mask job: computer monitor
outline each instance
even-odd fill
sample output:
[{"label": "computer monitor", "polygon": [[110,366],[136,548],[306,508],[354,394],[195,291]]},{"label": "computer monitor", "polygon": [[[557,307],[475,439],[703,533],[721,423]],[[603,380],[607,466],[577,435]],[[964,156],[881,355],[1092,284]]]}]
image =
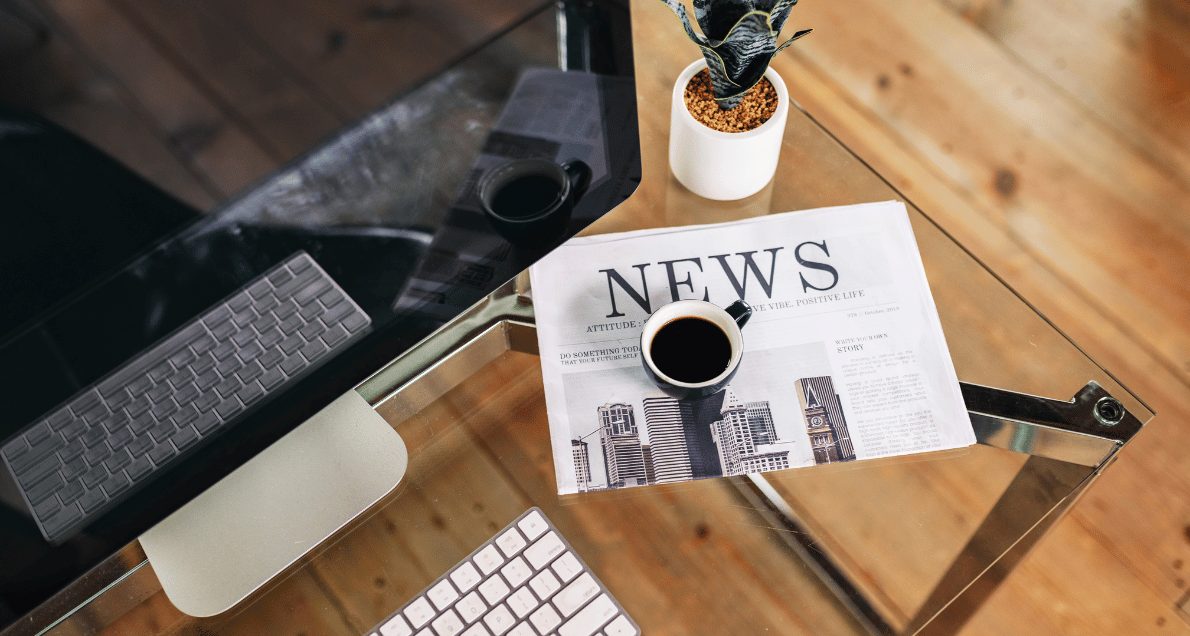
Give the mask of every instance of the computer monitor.
[{"label": "computer monitor", "polygon": [[[570,18],[566,33],[557,33],[553,4],[528,17],[507,35],[444,67],[443,72],[341,132],[298,161],[207,216],[177,214],[97,264],[59,277],[46,303],[10,308],[0,334],[0,399],[7,406],[0,428],[0,444],[10,451],[0,475],[0,629],[23,615],[261,452],[324,407],[626,198],[641,178],[627,7],[614,3]],[[561,233],[509,240],[484,216],[474,188],[481,176],[502,162],[522,157],[584,161],[591,169],[590,184]],[[128,408],[146,389],[142,375],[167,399],[154,422],[173,424],[187,439],[163,438],[178,453],[138,483],[134,455],[111,459],[130,442],[112,420],[119,411],[138,421]],[[60,174],[60,188],[78,188],[77,209],[58,210],[66,221],[126,205],[178,210],[178,204],[131,176],[117,189],[114,164],[87,159],[108,178],[88,185]],[[87,514],[75,491],[52,490],[54,506],[77,506],[80,513],[58,517],[44,497],[50,474],[67,488],[80,481],[87,497],[86,470],[68,469],[79,425],[94,447],[112,451],[100,461],[110,474],[129,476],[130,489],[112,493],[96,484],[113,501]],[[298,334],[313,321],[324,352],[305,356],[308,365],[270,387],[261,379],[281,362],[254,366],[283,319],[274,309],[294,299]],[[53,244],[0,273],[4,285],[26,285],[42,263],[83,259],[89,237],[72,235],[57,252]],[[188,439],[198,420],[178,413],[193,404],[197,395],[235,396],[221,423],[195,443]],[[204,372],[193,361],[229,341],[234,345],[232,374],[240,386],[196,384]],[[32,456],[50,434],[64,445]],[[35,194],[12,216],[37,213]],[[216,313],[239,330],[216,333]],[[47,184],[9,173],[16,187]],[[73,143],[44,146],[60,159]],[[14,152],[13,138],[0,138],[0,154]],[[208,337],[176,347],[179,334]],[[562,38],[566,45],[541,46],[543,37]],[[104,391],[125,380],[113,403]],[[127,192],[151,192],[147,197],[119,199]],[[518,37],[535,46],[509,45]],[[48,455],[60,465],[43,467]]]}]

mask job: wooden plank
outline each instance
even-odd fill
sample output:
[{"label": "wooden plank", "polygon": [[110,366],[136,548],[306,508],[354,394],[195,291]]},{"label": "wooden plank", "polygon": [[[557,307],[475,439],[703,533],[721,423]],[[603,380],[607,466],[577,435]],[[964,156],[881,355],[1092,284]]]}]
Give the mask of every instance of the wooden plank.
[{"label": "wooden plank", "polygon": [[110,636],[153,634],[242,634],[246,635],[269,634],[345,634],[358,633],[346,620],[336,599],[329,596],[321,583],[311,571],[298,570],[275,584],[268,593],[227,614],[201,619],[186,616],[173,607],[163,592],[158,593],[109,625],[96,627],[94,632]]},{"label": "wooden plank", "polygon": [[208,209],[214,202],[217,191],[192,171],[173,153],[165,138],[143,125],[144,116],[120,85],[104,74],[62,33],[54,31],[46,43],[23,54],[0,58],[0,101],[11,107],[37,113],[83,138],[159,187],[200,210]]},{"label": "wooden plank", "polygon": [[209,3],[213,9],[242,25],[243,29],[283,58],[341,112],[358,117],[440,70],[445,63],[485,39],[535,3],[524,0],[476,3],[442,3],[425,0],[410,2],[378,3],[367,0],[339,2],[265,0],[253,2],[215,0]]},{"label": "wooden plank", "polygon": [[1190,127],[1185,125],[1190,118],[1190,100],[1185,99],[1186,86],[1190,86],[1190,18],[1184,3],[1150,2],[1140,4],[1131,0],[1102,0],[1091,3],[1070,0],[1012,3],[965,0],[943,0],[946,4],[997,41],[1016,57],[1016,62],[1056,85],[1093,113],[1102,125],[1116,130],[1120,140],[1158,168],[1164,168],[1170,178],[1190,183]]},{"label": "wooden plank", "polygon": [[[1172,595],[1180,577],[1169,565],[1187,554],[1180,530],[1181,521],[1190,515],[1188,507],[1190,464],[1175,450],[1187,442],[1183,429],[1163,424],[1181,419],[1188,403],[1186,386],[1173,375],[1169,360],[1159,359],[1142,344],[1134,342],[1135,332],[1128,326],[1097,318],[1098,307],[1079,291],[1045,269],[1017,247],[1014,234],[1000,226],[970,194],[950,180],[937,168],[931,156],[923,155],[869,108],[862,95],[867,88],[836,84],[809,56],[799,55],[787,65],[780,65],[797,97],[878,170],[943,223],[959,239],[1038,306],[1078,341],[1092,347],[1094,354],[1152,401],[1165,416],[1135,442],[1135,452],[1146,459],[1129,463],[1134,451],[1130,448],[1099,485],[1091,491],[1073,515],[1108,539],[1108,550],[1127,553],[1126,562],[1144,564],[1140,579]],[[1156,508],[1170,511],[1154,519],[1151,508],[1132,505],[1137,492],[1153,499]],[[1096,508],[1110,509],[1110,514],[1095,513]],[[1117,486],[1116,482],[1129,482],[1129,487]]]},{"label": "wooden plank", "polygon": [[[1054,529],[1019,567],[1014,577],[1023,583],[1003,586],[988,604],[962,632],[965,636],[1019,634],[1190,634],[1190,627],[1178,615],[1172,605],[1155,596],[1145,596],[1119,592],[1144,586],[1123,563],[1101,547],[1096,540],[1079,530],[1075,524],[1063,523]],[[1039,603],[1042,598],[1050,602]]]},{"label": "wooden plank", "polygon": [[[1187,190],[1142,162],[1046,84],[1014,66],[1006,55],[956,16],[927,2],[894,8],[878,3],[855,13],[821,2],[806,7],[797,19],[822,25],[836,37],[807,40],[792,53],[830,70],[834,80],[849,87],[885,125],[898,129],[898,138],[932,162],[945,178],[965,189],[989,216],[1005,227],[1032,259],[1059,273],[1088,298],[1098,299],[1101,311],[1134,328],[1139,338],[1179,367],[1190,354],[1190,337],[1181,328],[1180,317],[1190,314],[1189,283],[1161,267],[1177,262],[1190,246],[1189,216],[1168,213],[1188,200]],[[1154,275],[1171,282],[1165,294],[1142,293]],[[1119,250],[1120,244],[1146,245],[1142,253]],[[1019,98],[1002,87],[1022,87]],[[848,42],[868,41],[862,48]],[[864,35],[882,31],[879,39]]]},{"label": "wooden plank", "polygon": [[[905,136],[902,129],[910,124],[885,115],[888,106],[874,107],[871,102],[890,99],[878,86],[880,76],[873,70],[869,76],[853,69],[854,78],[838,71],[840,66],[862,67],[867,61],[849,63],[846,59],[806,54],[801,44],[811,44],[812,37],[794,47],[775,63],[796,98],[881,172],[989,263],[1066,326],[1074,325],[1093,342],[1109,343],[1108,349],[1116,350],[1112,362],[1129,361],[1127,367],[1109,364],[1109,368],[1129,368],[1137,371],[1133,378],[1158,378],[1171,402],[1184,401],[1184,387],[1170,371],[1180,367],[1150,347],[1134,343],[1135,330],[1124,320],[1096,320],[1099,309],[1094,299],[1038,264],[1033,255],[1020,248],[1020,237],[1003,223],[998,213],[971,192],[971,184],[954,178],[941,166],[955,149],[945,136],[931,148]],[[1179,478],[1187,473],[1183,459],[1164,457],[1149,463],[1148,487],[1169,513],[1162,514],[1161,533],[1146,532],[1143,525],[1153,510],[1134,507],[1124,524],[1101,518],[1097,521],[1121,535],[1133,534],[1124,563],[1142,555],[1145,544],[1157,543],[1161,559],[1185,549],[1181,534],[1171,527],[1187,516],[1181,502],[1188,501]],[[642,109],[642,146],[645,153],[645,182],[669,176],[650,167],[651,160],[664,162],[665,109]],[[834,21],[860,25],[848,34],[833,33],[839,50],[875,39],[898,45],[903,38],[888,34],[880,19],[863,19],[840,9]],[[1149,574],[1164,577],[1175,585],[1169,560],[1160,569],[1145,573],[1113,593],[1143,605],[1151,599]],[[926,49],[912,51],[884,50],[881,63],[892,71],[886,82],[899,82],[905,73],[898,64],[901,60],[917,61],[913,55],[935,55]],[[1031,597],[1036,608],[1062,602],[1065,594],[1083,594],[1074,580],[1065,588],[1047,588]],[[999,330],[997,324],[986,320],[998,314],[976,305],[962,320],[984,322],[989,331]],[[651,56],[649,68],[638,67],[638,81],[651,85],[653,69],[668,63]],[[1029,355],[1030,342],[1002,342],[1007,355]],[[1122,490],[1106,495],[1123,508],[1129,507],[1130,495]],[[795,19],[817,28],[820,21],[804,17],[806,8],[819,5],[800,5]],[[1177,438],[1161,437],[1172,456],[1184,443]],[[643,15],[653,9],[633,5],[638,29]],[[1108,543],[1102,549],[1107,555],[1119,551],[1120,544]],[[948,110],[934,113],[944,124],[952,119]],[[1107,475],[1125,470],[1125,457]],[[1083,508],[1101,491],[1096,487],[1086,499]],[[993,347],[994,341],[984,345],[972,342],[970,348]],[[1099,536],[1082,527],[1083,537]],[[1065,525],[1077,524],[1078,511]],[[777,180],[790,179],[790,174],[782,171]],[[719,204],[700,203],[701,207],[720,208]],[[664,207],[670,204],[664,200],[651,205]],[[1054,392],[1058,396],[1076,386]],[[1167,254],[1164,262],[1177,262]],[[651,90],[665,90],[660,84]],[[967,328],[963,334],[979,331]]]},{"label": "wooden plank", "polygon": [[232,121],[155,48],[138,29],[115,11],[108,3],[85,0],[44,0],[66,30],[73,34],[87,54],[130,92],[154,125],[166,135],[174,149],[218,187],[222,195],[230,195],[246,187],[278,166],[279,159],[269,156],[248,130]]},{"label": "wooden plank", "polygon": [[333,110],[312,87],[302,84],[291,76],[291,69],[273,53],[247,37],[233,21],[199,3],[181,3],[156,0],[145,2],[111,0],[114,6],[150,40],[163,56],[180,69],[187,78],[234,120],[253,131],[270,156],[282,161],[288,161],[313,148],[318,142],[349,121],[348,117]]},{"label": "wooden plank", "polygon": [[534,502],[541,506],[647,633],[700,633],[709,625],[726,626],[733,633],[854,633],[855,627],[800,561],[779,542],[775,529],[757,526],[726,480],[709,480],[643,490],[584,495],[581,500],[557,497],[537,358],[513,353],[497,364],[511,365],[512,376],[503,395],[466,422]]}]

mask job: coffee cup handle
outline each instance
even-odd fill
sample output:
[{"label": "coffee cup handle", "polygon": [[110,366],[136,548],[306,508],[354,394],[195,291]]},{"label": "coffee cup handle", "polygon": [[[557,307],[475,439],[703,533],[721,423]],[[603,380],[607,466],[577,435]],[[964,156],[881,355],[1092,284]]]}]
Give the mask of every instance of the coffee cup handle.
[{"label": "coffee cup handle", "polygon": [[590,184],[592,176],[592,170],[585,162],[575,159],[562,164],[562,168],[566,173],[570,183],[571,195],[571,199],[575,201],[584,194]]},{"label": "coffee cup handle", "polygon": [[724,309],[734,321],[741,330],[752,316],[753,310],[749,305],[741,299],[734,302]]}]

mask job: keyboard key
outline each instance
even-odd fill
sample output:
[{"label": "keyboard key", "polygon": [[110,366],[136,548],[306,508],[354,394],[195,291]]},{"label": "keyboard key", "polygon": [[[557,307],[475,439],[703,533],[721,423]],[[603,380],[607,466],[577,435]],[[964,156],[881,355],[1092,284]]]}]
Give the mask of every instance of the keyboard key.
[{"label": "keyboard key", "polygon": [[494,636],[501,636],[510,630],[515,624],[516,620],[508,608],[503,605],[500,605],[487,614],[484,618],[484,623],[491,631]]},{"label": "keyboard key", "polygon": [[571,616],[600,592],[600,588],[591,575],[585,572],[561,590],[552,600],[553,604],[561,611],[564,616]]},{"label": "keyboard key", "polygon": [[52,532],[56,532],[71,525],[82,518],[83,513],[81,509],[75,505],[71,504],[63,507],[55,514],[45,522],[46,529]]},{"label": "keyboard key", "polygon": [[288,269],[280,268],[267,275],[267,280],[276,287],[283,285],[292,279],[294,275],[287,270]]},{"label": "keyboard key", "polygon": [[65,485],[65,481],[55,472],[41,480],[26,490],[26,494],[31,503],[35,505],[41,502],[51,496]]},{"label": "keyboard key", "polygon": [[125,468],[125,471],[131,480],[136,480],[148,473],[152,470],[153,466],[149,456],[145,455],[136,459]]},{"label": "keyboard key", "polygon": [[473,591],[459,601],[455,606],[465,623],[469,624],[480,618],[487,610],[487,606],[483,601],[478,593]]},{"label": "keyboard key", "polygon": [[172,415],[170,419],[174,422],[176,426],[181,427],[186,425],[198,418],[199,412],[195,406],[188,404],[179,409],[177,412]]},{"label": "keyboard key", "polygon": [[116,449],[108,459],[103,464],[108,471],[113,473],[118,471],[133,461],[131,455],[125,448],[121,447]]},{"label": "keyboard key", "polygon": [[[380,623],[371,633],[384,636],[383,628],[397,617],[410,617],[410,612],[431,615],[422,626],[394,623],[415,636],[439,636],[443,634],[470,636],[535,636],[558,633],[561,628],[568,633],[607,636],[639,635],[639,629],[623,612],[599,581],[566,546],[564,541],[539,510],[532,509],[492,537],[458,565],[441,576],[411,603]],[[527,549],[536,546],[539,565],[534,566],[528,558]]]},{"label": "keyboard key", "polygon": [[52,474],[56,473],[60,466],[56,457],[51,453],[46,460],[33,466],[28,470],[20,474],[18,481],[21,486],[27,490],[34,487]]},{"label": "keyboard key", "polygon": [[496,544],[506,557],[511,557],[519,552],[524,548],[527,543],[522,535],[515,528],[511,528],[496,540]]},{"label": "keyboard key", "polygon": [[253,381],[244,385],[235,395],[245,406],[254,402],[264,396],[264,388],[257,382]]},{"label": "keyboard key", "polygon": [[547,634],[561,624],[561,618],[553,608],[548,604],[540,607],[530,615],[530,621],[540,634]]},{"label": "keyboard key", "polygon": [[460,596],[458,592],[449,581],[444,579],[427,590],[426,595],[434,605],[440,611],[449,606]]},{"label": "keyboard key", "polygon": [[448,608],[444,613],[432,622],[432,626],[437,636],[457,636],[463,629],[465,625],[456,612]]},{"label": "keyboard key", "polygon": [[83,457],[87,464],[91,466],[98,466],[110,456],[110,449],[104,444],[101,443],[90,449],[84,453]]},{"label": "keyboard key", "polygon": [[511,590],[500,577],[492,577],[480,584],[478,590],[489,605],[494,605],[503,599]]},{"label": "keyboard key", "polygon": [[559,629],[559,635],[564,636],[589,636],[593,634],[606,622],[618,613],[617,607],[606,594],[602,594],[580,611]]},{"label": "keyboard key", "polygon": [[399,614],[398,614],[379,627],[380,636],[408,636],[412,634],[412,630],[406,620]]},{"label": "keyboard key", "polygon": [[90,468],[80,456],[64,464],[59,473],[67,482],[74,482],[78,483],[80,476]]},{"label": "keyboard key", "polygon": [[561,581],[565,582],[569,581],[575,576],[583,570],[582,566],[574,555],[570,552],[566,552],[551,565],[551,569],[556,573]]},{"label": "keyboard key", "polygon": [[85,513],[89,513],[101,507],[107,500],[106,496],[98,489],[90,489],[76,502]]},{"label": "keyboard key", "polygon": [[474,566],[469,561],[463,563],[451,573],[450,578],[457,588],[462,592],[466,592],[473,588],[480,580],[481,576]]},{"label": "keyboard key", "polygon": [[605,636],[635,636],[639,634],[639,630],[624,616],[620,615],[610,622],[604,629]]},{"label": "keyboard key", "polygon": [[404,614],[414,628],[419,628],[428,623],[433,619],[436,613],[428,601],[423,597],[419,597],[408,605],[405,610]]},{"label": "keyboard key", "polygon": [[74,502],[86,493],[86,489],[79,481],[68,481],[65,486],[58,490],[56,494],[59,501],[63,504],[70,504]]},{"label": "keyboard key", "polygon": [[186,426],[180,428],[171,439],[173,444],[179,451],[183,451],[197,443],[200,439],[196,431],[192,427]]},{"label": "keyboard key", "polygon": [[524,556],[535,569],[541,569],[555,557],[565,550],[565,546],[554,532],[550,531],[535,542],[535,543],[525,550]]},{"label": "keyboard key", "polygon": [[473,557],[474,562],[477,564],[484,575],[489,575],[502,565],[504,560],[494,545],[488,545]]},{"label": "keyboard key", "polygon": [[112,475],[100,485],[109,498],[116,496],[129,488],[131,483],[127,476],[120,472]]},{"label": "keyboard key", "polygon": [[151,450],[148,455],[154,465],[160,467],[173,458],[176,454],[176,449],[167,441]]},{"label": "keyboard key", "polygon": [[528,588],[520,588],[514,592],[508,597],[507,604],[517,616],[519,618],[524,618],[538,606],[537,600]]},{"label": "keyboard key", "polygon": [[[13,471],[20,475],[53,456],[55,452],[65,445],[59,436],[55,434],[42,438],[37,444],[31,444],[29,450],[20,455],[15,459],[10,460],[9,464]],[[106,435],[101,429],[98,433],[100,440]]]},{"label": "keyboard key", "polygon": [[313,340],[301,349],[300,352],[308,361],[312,362],[316,360],[326,353],[328,350],[327,346],[320,340]]},{"label": "keyboard key", "polygon": [[501,573],[511,587],[518,587],[529,579],[533,572],[521,557],[515,557],[500,570]]},{"label": "keyboard key", "polygon": [[463,632],[462,636],[492,636],[492,632],[487,629],[482,622],[473,625],[465,631]]},{"label": "keyboard key", "polygon": [[107,477],[107,473],[101,465],[92,468],[82,475],[81,480],[85,487],[89,489],[96,489]]},{"label": "keyboard key", "polygon": [[534,540],[549,528],[540,512],[533,510],[521,519],[517,524],[522,533],[530,540]]},{"label": "keyboard key", "polygon": [[298,374],[307,367],[307,361],[303,358],[301,354],[296,351],[288,357],[280,364],[280,368],[290,377],[294,376]]},{"label": "keyboard key", "polygon": [[561,588],[561,584],[556,577],[548,570],[544,570],[536,576],[530,582],[530,587],[540,599],[545,600]]},{"label": "keyboard key", "polygon": [[345,328],[353,334],[361,330],[369,324],[369,320],[364,316],[358,313],[347,316],[341,323]]},{"label": "keyboard key", "polygon": [[202,414],[193,424],[194,428],[200,435],[204,435],[218,427],[221,422],[218,416],[213,412],[208,412]]}]

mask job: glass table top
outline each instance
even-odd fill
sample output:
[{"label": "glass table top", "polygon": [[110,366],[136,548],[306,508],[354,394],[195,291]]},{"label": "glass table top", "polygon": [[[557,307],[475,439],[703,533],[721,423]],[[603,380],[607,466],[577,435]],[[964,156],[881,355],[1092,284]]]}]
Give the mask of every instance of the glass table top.
[{"label": "glass table top", "polygon": [[[541,375],[535,352],[530,289],[523,275],[479,304],[499,311],[472,311],[451,322],[358,388],[403,438],[411,454],[408,473],[397,490],[264,590],[224,615],[202,620],[185,616],[172,607],[134,541],[88,576],[113,581],[92,598],[61,603],[47,615],[61,633],[364,633],[530,506],[540,506],[647,634],[722,633],[901,633],[943,628],[928,621],[961,593],[1012,564],[1006,553],[1035,526],[1042,531],[1111,459],[1119,444],[1107,442],[1089,454],[1071,451],[1089,435],[1049,444],[1038,430],[988,428],[974,447],[953,451],[610,492],[558,496],[555,486]],[[634,2],[634,44],[643,177],[636,193],[584,231],[594,233],[717,222],[783,211],[904,198],[803,110],[791,108],[777,177],[763,191],[742,201],[722,203],[699,199],[676,183],[667,168],[668,103],[673,79],[696,52],[673,45],[668,33]],[[923,213],[905,200],[960,381],[1065,401],[1094,381],[1142,424],[1153,416],[1149,409]],[[556,53],[555,16],[548,12],[504,35],[493,47],[523,40]]]}]

